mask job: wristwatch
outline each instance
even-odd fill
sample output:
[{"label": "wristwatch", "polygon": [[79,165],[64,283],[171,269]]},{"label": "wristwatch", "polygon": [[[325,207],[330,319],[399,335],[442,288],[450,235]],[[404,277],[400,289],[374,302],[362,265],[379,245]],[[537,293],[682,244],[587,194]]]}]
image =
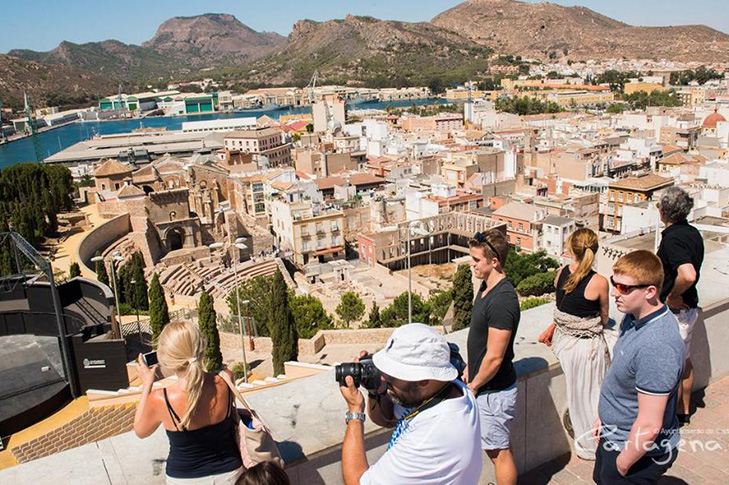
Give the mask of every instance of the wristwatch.
[{"label": "wristwatch", "polygon": [[347,412],[345,415],[345,424],[348,424],[350,420],[354,419],[361,420],[363,423],[366,419],[366,414],[362,413],[355,413]]}]

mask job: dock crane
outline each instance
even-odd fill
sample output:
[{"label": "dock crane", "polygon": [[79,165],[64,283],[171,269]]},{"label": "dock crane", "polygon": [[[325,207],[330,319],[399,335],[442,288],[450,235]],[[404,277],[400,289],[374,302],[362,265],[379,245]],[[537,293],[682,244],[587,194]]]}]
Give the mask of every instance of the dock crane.
[{"label": "dock crane", "polygon": [[43,162],[43,157],[39,139],[37,131],[37,126],[34,118],[33,117],[33,111],[30,98],[28,94],[24,92],[25,111],[27,118],[27,128],[25,129],[30,129],[30,135],[33,141],[34,149],[35,149],[36,161],[40,163]]},{"label": "dock crane", "polygon": [[5,134],[2,124],[2,109],[3,107],[2,100],[0,97],[0,143],[4,143],[6,141]]}]

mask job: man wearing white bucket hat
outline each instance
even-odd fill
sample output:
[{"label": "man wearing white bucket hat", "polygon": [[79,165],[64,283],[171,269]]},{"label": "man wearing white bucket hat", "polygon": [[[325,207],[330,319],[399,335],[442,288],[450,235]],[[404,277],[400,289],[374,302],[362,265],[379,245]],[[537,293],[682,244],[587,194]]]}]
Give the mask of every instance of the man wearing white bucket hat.
[{"label": "man wearing white bucket hat", "polygon": [[369,393],[367,408],[368,416],[378,425],[395,429],[385,454],[370,468],[365,454],[364,435],[364,416],[365,400],[351,376],[346,377],[346,386],[339,387],[348,406],[347,427],[342,447],[342,471],[345,484],[477,484],[481,473],[482,458],[478,409],[474,396],[463,383],[457,380],[458,371],[451,362],[451,350],[444,337],[426,325],[415,323],[396,328],[384,348],[373,356],[373,363],[382,375],[380,389]]}]

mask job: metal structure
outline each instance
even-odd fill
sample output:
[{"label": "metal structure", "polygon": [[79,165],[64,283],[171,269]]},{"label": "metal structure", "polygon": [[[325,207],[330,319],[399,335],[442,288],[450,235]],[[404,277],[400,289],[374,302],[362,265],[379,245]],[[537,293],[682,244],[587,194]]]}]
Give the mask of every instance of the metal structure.
[{"label": "metal structure", "polygon": [[[53,269],[51,263],[38,253],[36,249],[29,243],[17,232],[11,230],[8,232],[0,233],[0,246],[9,241],[12,246],[14,259],[17,271],[16,276],[25,276],[21,265],[19,251],[23,253],[28,260],[46,277],[50,285],[55,317],[58,329],[64,375],[67,381],[72,382],[72,377],[73,367],[71,361],[71,355],[68,346],[66,326],[64,322],[63,309],[57,287],[54,280]],[[73,399],[78,397],[74,384],[70,388]]]},{"label": "metal structure", "polygon": [[2,100],[0,97],[0,142],[6,142],[5,133],[2,126],[2,111],[3,107]]},{"label": "metal structure", "polygon": [[407,225],[407,256],[408,278],[408,324],[412,323],[412,287],[411,264],[411,242],[412,232],[422,237],[430,235],[429,231],[423,228],[424,223],[420,221],[413,221]]},{"label": "metal structure", "polygon": [[37,128],[35,120],[33,117],[33,110],[31,102],[30,97],[27,93],[24,93],[25,112],[27,116],[27,124],[30,131],[34,146],[36,158],[36,161],[40,163],[43,162],[43,158],[42,151],[39,138],[37,132]]}]

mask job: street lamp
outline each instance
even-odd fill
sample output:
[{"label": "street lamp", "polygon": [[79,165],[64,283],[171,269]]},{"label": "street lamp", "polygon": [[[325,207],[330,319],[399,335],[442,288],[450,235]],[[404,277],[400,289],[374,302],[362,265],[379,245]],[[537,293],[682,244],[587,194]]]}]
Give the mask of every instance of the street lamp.
[{"label": "street lamp", "polygon": [[138,331],[140,342],[140,352],[143,352],[144,346],[142,335],[140,320],[139,316],[138,301],[138,295],[137,297],[138,292],[136,286],[137,282],[134,278],[130,282],[134,288],[134,304],[136,315],[136,319]]},{"label": "street lamp", "polygon": [[[237,259],[233,262],[234,280],[239,328],[241,336],[241,343],[242,357],[244,369],[244,382],[248,383],[247,368],[247,363],[245,346],[244,333],[241,314],[239,288],[237,266],[240,258],[235,258]],[[240,250],[243,250],[249,248],[243,242],[246,238],[237,238],[233,246]],[[221,242],[217,242],[209,245],[208,247],[213,250],[230,247]],[[253,350],[252,341],[251,343],[251,350]]]},{"label": "street lamp", "polygon": [[430,235],[428,231],[422,227],[423,225],[422,221],[413,221],[407,224],[407,254],[408,276],[408,323],[412,323],[412,288],[411,265],[411,234],[413,233],[417,235],[424,236]]},{"label": "street lamp", "polygon": [[[119,327],[121,324],[121,316],[119,304],[118,291],[116,280],[116,275],[115,262],[120,262],[124,261],[124,259],[119,252],[114,252],[111,259],[112,277],[112,282],[114,289],[114,293],[115,303],[117,315],[117,320]],[[103,265],[104,260],[104,256],[95,256],[91,258],[91,262],[97,262],[101,261]],[[122,338],[121,331],[120,329],[119,333],[119,337]]]}]

